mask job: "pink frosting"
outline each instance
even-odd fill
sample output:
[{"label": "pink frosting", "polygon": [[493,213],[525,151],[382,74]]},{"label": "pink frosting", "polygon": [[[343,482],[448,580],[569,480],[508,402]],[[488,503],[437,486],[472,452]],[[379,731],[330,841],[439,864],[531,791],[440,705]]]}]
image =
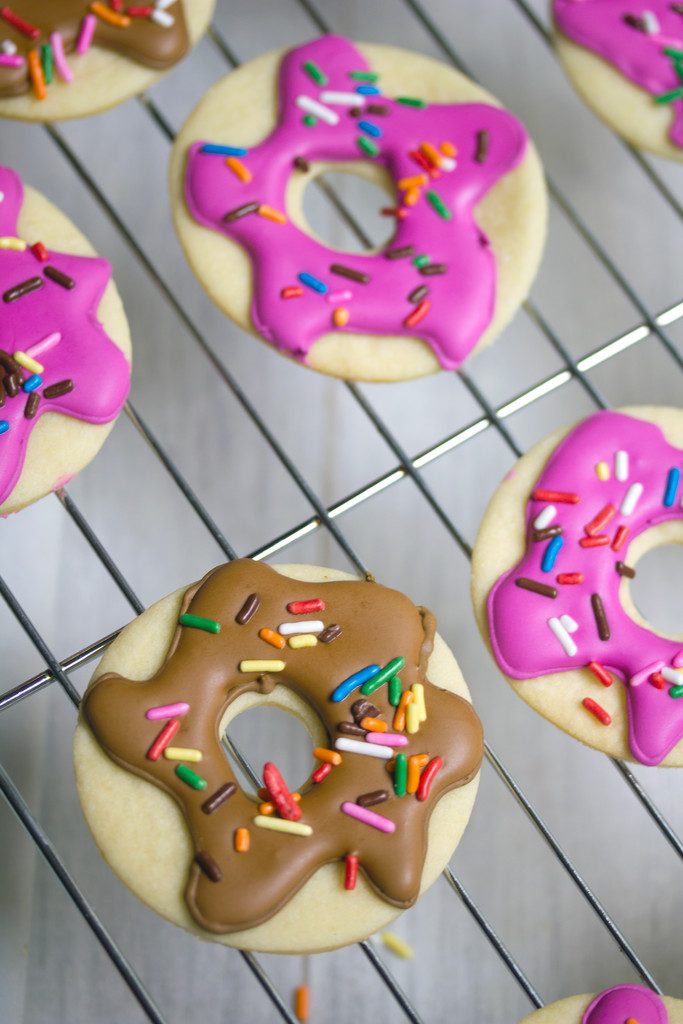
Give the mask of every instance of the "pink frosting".
[{"label": "pink frosting", "polygon": [[[683,665],[681,643],[659,636],[633,621],[618,600],[621,578],[615,563],[628,563],[628,546],[639,533],[659,523],[682,518],[681,485],[676,475],[683,464],[683,452],[667,443],[657,425],[619,413],[602,411],[584,420],[568,434],[548,459],[534,490],[575,493],[580,499],[578,503],[529,499],[526,512],[527,551],[521,561],[495,583],[487,599],[490,636],[495,657],[507,676],[523,679],[577,669],[596,661],[626,683],[630,747],[635,757],[644,764],[658,764],[683,736],[683,698],[675,696],[674,683],[658,688],[650,676]],[[548,525],[560,525],[562,543],[553,567],[544,571],[542,564],[552,540],[533,541],[534,521],[551,504],[556,510]],[[548,625],[550,617],[558,618],[568,614],[579,627],[569,635],[578,650],[569,654]],[[578,542],[588,537],[585,527],[610,504],[615,510],[607,523],[593,532],[595,536],[608,535],[609,544],[586,548]],[[609,640],[600,638],[592,603],[595,593],[601,598],[610,632]],[[516,582],[519,577],[555,587],[558,593],[555,599],[519,587]],[[633,485],[643,485],[633,511],[622,511],[622,506]],[[626,452],[626,479],[616,479],[615,462],[617,452]],[[601,683],[587,674],[587,696],[599,702]],[[621,525],[630,530],[622,546],[613,550],[614,539]],[[583,573],[583,583],[562,583],[558,574]],[[595,467],[603,461],[609,469],[609,479],[599,479]]]},{"label": "pink frosting", "polygon": [[639,985],[626,984],[611,988],[599,994],[590,1004],[582,1017],[581,1024],[625,1024],[632,1020],[640,1024],[668,1024],[669,1017],[665,1005],[657,994]]},{"label": "pink frosting", "polygon": [[[0,422],[9,424],[9,429],[0,435],[0,504],[8,497],[20,476],[31,431],[44,412],[60,413],[95,424],[107,423],[116,417],[125,401],[130,385],[130,366],[123,354],[105,333],[97,319],[96,312],[111,275],[111,267],[105,260],[50,252],[48,262],[41,262],[29,248],[22,252],[0,247],[0,349],[10,355],[18,351],[30,354],[30,349],[48,336],[58,332],[62,336],[56,345],[33,357],[44,367],[37,393],[42,396],[34,418],[26,419],[25,411],[28,394],[21,389],[16,397],[6,396],[0,411]],[[17,223],[23,200],[23,187],[18,173],[0,165],[0,237],[17,237]],[[3,296],[14,287],[35,277],[43,279],[43,286],[8,303]],[[42,398],[45,388],[65,380],[73,380],[73,390],[56,398]],[[53,267],[74,281],[75,286],[69,290],[44,275],[46,267]],[[24,381],[31,377],[31,370],[22,370]]]},{"label": "pink frosting", "polygon": [[[671,0],[554,0],[554,16],[559,29],[572,40],[593,51],[615,66],[634,83],[657,97],[682,88],[683,78],[677,73],[675,60],[663,51],[670,49],[683,51],[683,15],[674,10]],[[669,134],[671,142],[678,146],[683,146],[683,93],[670,101],[673,119]],[[641,20],[644,12],[649,12],[657,20],[651,24],[655,31],[649,32],[635,26],[624,20],[628,15]]]},{"label": "pink frosting", "polygon": [[[350,77],[349,72],[369,70],[360,52],[345,38],[325,36],[288,52],[282,60],[279,79],[279,121],[271,136],[239,158],[253,177],[246,183],[228,168],[223,157],[202,151],[201,141],[190,147],[185,185],[186,201],[193,217],[203,225],[226,234],[246,248],[253,262],[254,278],[251,314],[255,329],[274,346],[303,361],[316,339],[336,329],[361,333],[416,336],[429,343],[443,368],[454,369],[464,360],[492,319],[495,304],[496,266],[494,254],[473,216],[474,206],[496,182],[522,160],[527,143],[524,127],[508,112],[487,104],[432,104],[420,110],[384,96],[356,93],[370,84]],[[456,161],[447,160],[428,177],[415,206],[405,206],[406,218],[398,220],[392,243],[376,255],[342,254],[316,241],[289,222],[281,224],[254,213],[225,224],[224,214],[253,201],[284,212],[286,190],[296,156],[310,162],[369,160],[386,168],[394,182],[426,172],[410,153],[426,142],[438,149],[443,141],[458,147]],[[333,125],[317,118],[314,127],[302,123],[306,112],[296,103],[303,96],[323,104],[339,121]],[[418,325],[406,326],[403,322],[416,307],[407,297],[421,285],[429,286],[429,309]],[[323,295],[305,286],[299,298],[282,299],[281,289],[298,285],[301,271],[315,276],[328,290]],[[359,284],[329,271],[335,262],[369,275],[369,283]],[[428,255],[432,264],[446,264],[446,273],[425,276],[411,260],[422,254]],[[353,115],[350,106],[324,97],[327,92],[355,93],[361,112]],[[434,191],[453,216],[444,220],[429,202],[426,191]],[[316,85],[302,65],[311,61],[325,74],[326,85]],[[482,163],[475,159],[480,131],[488,133],[488,151]],[[411,258],[387,259],[385,250],[415,246]],[[332,325],[333,308],[342,306],[350,316],[345,326]],[[362,153],[359,138],[379,147],[375,157]],[[380,115],[367,110],[375,103],[388,109]],[[367,122],[379,138],[360,127]],[[348,294],[335,300],[336,292]]]}]

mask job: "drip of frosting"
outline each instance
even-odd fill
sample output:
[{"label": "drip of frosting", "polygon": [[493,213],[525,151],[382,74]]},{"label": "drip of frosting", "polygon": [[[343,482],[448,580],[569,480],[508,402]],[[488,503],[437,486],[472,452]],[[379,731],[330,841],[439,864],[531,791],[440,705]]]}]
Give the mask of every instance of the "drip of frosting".
[{"label": "drip of frosting", "polygon": [[669,134],[670,142],[683,147],[683,7],[668,0],[554,0],[554,17],[560,31],[572,40],[601,56],[635,84],[653,95],[657,100],[671,104],[673,118]]},{"label": "drip of frosting", "polygon": [[[325,36],[285,53],[279,70],[279,121],[269,137],[249,150],[198,142],[190,147],[184,191],[190,212],[200,224],[229,236],[246,249],[253,263],[252,322],[257,332],[279,349],[304,362],[315,340],[335,330],[379,335],[419,337],[430,345],[443,369],[459,367],[492,320],[496,290],[496,259],[474,216],[474,207],[497,181],[522,160],[528,143],[524,127],[508,112],[487,104],[428,104],[416,99],[384,96],[363,55],[345,38]],[[386,169],[397,187],[396,234],[383,251],[374,255],[341,254],[308,236],[284,216],[287,184],[297,162],[370,160]],[[345,276],[332,269],[341,264],[356,274]],[[392,258],[396,250],[408,250],[402,258]]]},{"label": "drip of frosting", "polygon": [[[94,424],[108,423],[118,415],[129,391],[130,367],[124,355],[108,337],[96,317],[97,308],[111,276],[111,266],[103,259],[70,255],[46,250],[42,261],[18,235],[17,223],[23,202],[23,185],[17,173],[0,165],[0,504],[9,496],[20,475],[31,430],[45,412],[61,413]],[[14,361],[15,353],[24,353],[44,368],[37,374]],[[16,288],[33,282],[34,286],[13,299]],[[52,396],[51,388],[70,383],[71,388]]]},{"label": "drip of frosting", "polygon": [[[630,749],[643,764],[659,764],[683,736],[683,704],[675,680],[683,682],[681,642],[662,637],[635,622],[621,607],[619,591],[630,542],[647,528],[682,517],[680,480],[683,452],[667,443],[657,425],[620,413],[602,411],[584,420],[565,437],[547,461],[526,507],[527,550],[521,561],[494,584],[487,601],[491,644],[498,664],[509,677],[524,679],[581,668],[595,662],[626,683]],[[526,589],[529,581],[554,589],[556,597]],[[535,537],[535,531],[559,527],[560,535]]]},{"label": "drip of frosting", "polygon": [[[30,91],[31,85],[26,56],[31,49],[40,51],[41,45],[49,44],[52,33],[61,33],[63,47],[67,53],[73,51],[80,34],[83,20],[96,5],[79,0],[13,0],[9,10],[37,31],[31,36],[0,14],[0,43],[10,43],[20,59],[3,61],[0,51],[0,96],[19,95]],[[95,14],[93,43],[97,46],[114,51],[151,68],[163,70],[176,64],[186,52],[189,44],[182,3],[177,0],[159,15],[161,20],[153,21],[154,3],[136,5],[140,11],[147,7],[151,13],[142,17],[124,17],[128,24],[112,24]],[[74,55],[71,68],[76,77],[78,73],[78,55]],[[109,7],[104,1],[99,7]]]},{"label": "drip of frosting", "polygon": [[[101,677],[85,692],[83,713],[100,745],[114,761],[171,794],[184,813],[198,859],[191,866],[184,899],[196,923],[215,933],[229,933],[255,925],[273,916],[322,865],[354,855],[370,883],[386,901],[402,908],[411,905],[418,896],[426,848],[426,828],[432,809],[445,792],[470,780],[480,768],[483,740],[479,721],[469,702],[428,682],[426,671],[435,631],[435,618],[397,592],[366,581],[306,583],[281,576],[270,567],[244,559],[216,568],[185,594],[166,661],[150,680],[137,682],[112,673]],[[395,793],[387,760],[346,749],[325,779],[305,784],[300,799],[301,824],[314,830],[307,838],[259,828],[255,800],[243,791],[220,743],[219,725],[227,707],[244,692],[270,693],[278,683],[295,691],[319,717],[331,748],[346,737],[341,722],[354,729],[352,707],[361,698],[360,685],[331,699],[338,685],[367,666],[385,666],[392,661],[404,693],[420,682],[424,687],[426,717],[395,752],[406,757],[427,753],[431,759],[444,759],[423,799]],[[178,761],[146,756],[164,724],[161,717],[176,722],[173,747],[199,752],[200,758],[178,768]],[[373,808],[394,831],[381,831],[341,811],[347,801],[361,814],[358,796],[380,790],[388,791],[385,801]],[[387,679],[368,697],[377,715],[393,729],[396,707],[389,703]],[[236,830],[250,831],[249,852],[239,853],[233,846]],[[179,777],[188,766],[206,785],[198,792]],[[304,628],[319,641],[313,646],[297,647],[295,630]],[[367,752],[380,750],[359,731],[351,738]],[[205,806],[234,785],[235,791],[209,814]],[[315,603],[315,619],[298,610],[301,601]]]},{"label": "drip of frosting", "polygon": [[606,990],[599,994],[590,1004],[582,1017],[581,1024],[645,1024],[668,1024],[669,1017],[665,1005],[657,994],[639,985],[631,984],[624,984]]}]

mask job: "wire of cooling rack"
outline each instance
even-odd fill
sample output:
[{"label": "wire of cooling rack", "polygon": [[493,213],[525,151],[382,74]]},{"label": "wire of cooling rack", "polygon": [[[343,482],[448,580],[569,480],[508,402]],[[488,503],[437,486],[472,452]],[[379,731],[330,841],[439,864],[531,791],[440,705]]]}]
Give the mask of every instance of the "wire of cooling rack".
[{"label": "wire of cooling rack", "polygon": [[[357,386],[345,385],[398,460],[398,466],[327,509],[271,432],[265,422],[155,268],[136,239],[56,128],[48,128],[49,135],[119,232],[145,270],[264,437],[310,505],[314,514],[251,554],[263,559],[324,526],[359,572],[368,571],[335,522],[341,515],[404,479],[411,479],[464,553],[470,555],[471,549],[422,477],[420,469],[493,426],[515,456],[521,453],[504,422],[506,418],[575,379],[599,408],[606,402],[586,375],[589,370],[654,335],[681,367],[683,362],[663,328],[683,317],[683,301],[653,315],[560,190],[551,182],[550,195],[641,316],[641,323],[575,361],[534,304],[527,302],[524,309],[562,359],[565,368],[529,388],[496,409],[463,370],[458,374],[483,413],[466,427],[416,455],[409,456]],[[0,788],[110,957],[150,1020],[157,1022],[164,1020],[132,968],[95,914],[6,772],[0,768]],[[67,673],[101,655],[118,631],[59,661],[1,576],[0,593],[48,668],[0,697],[0,712],[57,680],[73,705],[78,706],[79,697]],[[654,978],[570,860],[512,776],[488,745],[487,759],[642,978],[658,992]],[[126,407],[128,418],[162,464],[226,556],[236,557],[235,551],[165,449],[132,405]],[[533,1005],[542,1006],[542,998],[455,875],[447,867],[444,876]],[[125,577],[69,494],[63,488],[56,496],[136,614],[144,608]],[[624,764],[615,760],[615,766],[672,847],[683,857],[683,845],[657,806]],[[410,1021],[422,1021],[371,943],[360,943],[361,948]],[[463,63],[418,0],[404,1],[454,66],[463,68]],[[241,954],[282,1018],[290,1022],[295,1019],[257,959],[249,954]],[[362,242],[368,239],[327,184],[320,183],[329,199]],[[170,124],[148,96],[140,101],[169,141],[174,137]],[[653,183],[677,212],[681,209],[648,163],[631,151]],[[332,30],[310,0],[297,0],[316,27],[323,31]],[[218,31],[212,27],[210,37],[231,66],[239,63]],[[523,0],[513,0],[542,33],[546,31]],[[233,755],[246,764],[240,753],[231,745]]]}]

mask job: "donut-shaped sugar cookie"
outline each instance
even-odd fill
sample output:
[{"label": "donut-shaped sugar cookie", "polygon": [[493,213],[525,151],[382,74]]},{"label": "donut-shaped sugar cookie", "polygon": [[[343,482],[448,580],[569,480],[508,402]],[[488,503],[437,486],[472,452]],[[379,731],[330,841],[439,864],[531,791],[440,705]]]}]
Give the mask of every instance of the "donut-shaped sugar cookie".
[{"label": "donut-shaped sugar cookie", "polygon": [[[170,169],[175,222],[190,265],[213,300],[233,319],[284,354],[318,370],[346,379],[392,381],[458,367],[471,352],[489,342],[501,331],[527,293],[537,269],[545,233],[546,203],[541,166],[522,124],[489,95],[458,72],[422,55],[384,46],[355,44],[341,37],[326,36],[290,50],[270,52],[231,73],[205,96],[177,137]],[[355,173],[379,184],[388,193],[385,213],[396,228],[388,244],[370,253],[352,254],[330,248],[314,236],[302,213],[303,190],[311,179],[332,169]]]},{"label": "donut-shaped sugar cookie", "polygon": [[583,995],[566,998],[545,1007],[524,1018],[519,1024],[683,1024],[683,1001],[665,996],[661,997],[643,986],[634,984],[625,984],[613,987],[595,995]]},{"label": "donut-shaped sugar cookie", "polygon": [[111,277],[110,264],[94,256],[93,248],[69,220],[41,195],[24,187],[18,173],[0,165],[0,516],[15,512],[67,482],[94,457],[106,438],[127,397],[130,381],[130,334],[121,301]]},{"label": "donut-shaped sugar cookie", "polygon": [[110,108],[151,87],[186,54],[206,30],[214,7],[214,0],[151,0],[146,4],[112,4],[105,0],[15,0],[10,4],[0,4],[0,117],[29,121],[50,122],[91,115]]},{"label": "donut-shaped sugar cookie", "polygon": [[679,161],[683,160],[683,6],[670,0],[649,0],[635,3],[631,0],[553,0],[553,13],[556,27],[555,40],[558,55],[575,88],[597,115],[633,145]]},{"label": "donut-shaped sugar cookie", "polygon": [[473,559],[472,590],[478,622],[498,664],[522,698],[551,721],[589,745],[617,757],[635,759],[646,765],[683,765],[683,633],[669,636],[655,632],[636,610],[628,590],[638,559],[650,548],[665,543],[683,543],[683,410],[644,408],[619,412],[599,411],[572,428],[549,436],[523,457],[493,497],[480,528]]},{"label": "donut-shaped sugar cookie", "polygon": [[[83,809],[100,850],[123,881],[152,908],[178,925],[226,945],[276,952],[303,952],[334,948],[367,936],[390,921],[436,879],[457,845],[472,808],[482,753],[481,728],[455,660],[436,632],[433,616],[396,591],[334,571],[302,566],[270,567],[244,559],[212,570],[200,583],[165,598],[125,629],[108,651],[84,697],[74,750],[77,785]],[[275,763],[263,765],[264,790],[258,797],[243,790],[220,743],[229,721],[247,707],[267,703],[297,714],[308,728],[318,766],[299,794],[292,793]]]}]

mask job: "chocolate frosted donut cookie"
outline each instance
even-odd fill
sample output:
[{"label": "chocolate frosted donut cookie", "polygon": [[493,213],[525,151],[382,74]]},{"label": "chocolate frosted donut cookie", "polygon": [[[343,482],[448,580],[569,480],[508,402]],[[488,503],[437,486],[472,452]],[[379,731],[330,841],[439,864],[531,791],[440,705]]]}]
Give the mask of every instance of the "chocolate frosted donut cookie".
[{"label": "chocolate frosted donut cookie", "polygon": [[524,1018],[519,1024],[683,1024],[683,1001],[669,997],[659,995],[640,985],[623,984],[594,995],[581,995],[560,1000]]},{"label": "chocolate frosted donut cookie", "polygon": [[[77,786],[83,809],[100,851],[125,883],[153,909],[178,925],[226,945],[273,952],[310,952],[333,948],[364,938],[389,922],[437,878],[460,839],[474,802],[482,753],[482,732],[456,661],[437,633],[434,616],[396,591],[331,570],[305,566],[271,567],[244,559],[213,569],[201,582],[161,600],[123,630],[105,656],[84,697],[74,747]],[[310,731],[317,766],[299,793],[293,792],[275,763],[262,765],[263,790],[256,794],[244,791],[220,743],[230,721],[249,707],[268,704],[296,714]]]},{"label": "chocolate frosted donut cookie", "polygon": [[51,122],[86,116],[106,110],[151,87],[167,71],[180,61],[206,30],[214,7],[214,0],[152,0],[147,4],[111,3],[105,0],[13,0],[12,4],[0,4],[0,117],[22,120]]}]

